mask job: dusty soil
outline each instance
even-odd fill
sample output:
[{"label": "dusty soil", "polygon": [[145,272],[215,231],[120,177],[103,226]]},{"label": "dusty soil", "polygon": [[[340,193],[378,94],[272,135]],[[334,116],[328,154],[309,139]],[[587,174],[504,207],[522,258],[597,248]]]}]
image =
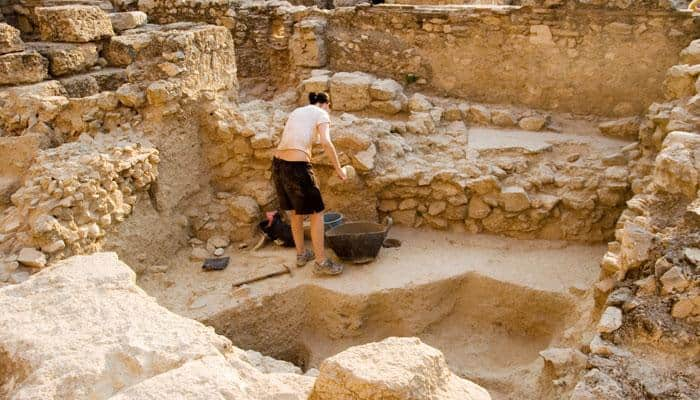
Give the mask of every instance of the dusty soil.
[{"label": "dusty soil", "polygon": [[588,290],[598,275],[598,261],[605,250],[604,245],[588,245],[551,241],[524,241],[484,235],[467,235],[395,227],[389,235],[403,241],[401,248],[383,249],[375,262],[364,265],[347,265],[344,275],[333,278],[319,278],[312,275],[310,266],[293,270],[294,275],[272,278],[236,289],[231,288],[231,282],[254,272],[279,268],[280,264],[294,265],[294,251],[273,246],[255,252],[232,245],[226,251],[233,261],[225,271],[202,272],[199,262],[188,261],[189,251],[184,249],[174,256],[165,273],[145,273],[138,283],[160,303],[176,313],[202,321],[233,340],[236,345],[292,361],[305,368],[317,367],[320,361],[353,345],[379,340],[388,336],[419,336],[427,343],[443,351],[453,371],[486,386],[496,399],[520,398],[527,393],[538,392],[537,381],[542,365],[538,352],[554,344],[571,341],[578,320],[589,323],[588,309],[593,305]]}]

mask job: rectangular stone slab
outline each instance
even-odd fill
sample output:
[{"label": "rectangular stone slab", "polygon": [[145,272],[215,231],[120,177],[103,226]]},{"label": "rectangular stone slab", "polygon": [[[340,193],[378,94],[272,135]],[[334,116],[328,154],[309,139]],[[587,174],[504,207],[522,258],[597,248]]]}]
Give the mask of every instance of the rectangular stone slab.
[{"label": "rectangular stone slab", "polygon": [[111,21],[106,13],[98,7],[94,6],[70,5],[65,6],[47,7],[39,7],[34,10],[37,16],[41,39],[45,41],[62,42],[89,42],[113,36],[114,34]]},{"label": "rectangular stone slab", "polygon": [[45,57],[49,59],[50,64],[49,69],[51,74],[56,77],[65,75],[78,73],[86,70],[95,65],[98,59],[99,54],[96,45],[92,43],[79,44],[63,43],[36,42],[26,44],[29,48],[37,51]]},{"label": "rectangular stone slab", "polygon": [[0,22],[0,55],[8,53],[15,52],[23,51],[24,47],[23,43],[20,37],[20,32],[15,28],[5,23]]},{"label": "rectangular stone slab", "polygon": [[0,85],[14,85],[40,82],[48,77],[48,60],[35,51],[25,51],[23,52],[11,53],[0,56]]}]

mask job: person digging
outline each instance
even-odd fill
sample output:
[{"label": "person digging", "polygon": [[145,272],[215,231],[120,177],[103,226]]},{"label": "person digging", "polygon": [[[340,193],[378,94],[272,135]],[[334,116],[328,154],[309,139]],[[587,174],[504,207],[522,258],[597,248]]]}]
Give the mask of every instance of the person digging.
[{"label": "person digging", "polygon": [[[323,92],[317,93],[311,92],[309,96],[309,105],[295,109],[288,117],[280,142],[274,154],[272,165],[272,176],[281,209],[289,212],[292,232],[297,254],[296,265],[300,268],[315,259],[313,273],[321,275],[336,275],[342,273],[343,265],[334,262],[325,256],[324,243],[324,225],[323,212],[325,208],[318,182],[311,164],[311,150],[314,142],[320,141],[326,154],[330,157],[338,177],[344,181],[348,177],[340,165],[335,147],[330,139],[329,95]],[[310,215],[313,252],[305,248],[303,221],[304,215]]]}]

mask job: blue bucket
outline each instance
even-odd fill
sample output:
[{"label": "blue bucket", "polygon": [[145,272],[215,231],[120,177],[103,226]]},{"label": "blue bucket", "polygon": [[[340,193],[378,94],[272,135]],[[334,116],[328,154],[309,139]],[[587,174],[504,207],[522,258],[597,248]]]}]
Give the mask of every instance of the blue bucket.
[{"label": "blue bucket", "polygon": [[337,212],[328,212],[324,214],[324,231],[327,231],[335,227],[343,224],[343,215]]}]

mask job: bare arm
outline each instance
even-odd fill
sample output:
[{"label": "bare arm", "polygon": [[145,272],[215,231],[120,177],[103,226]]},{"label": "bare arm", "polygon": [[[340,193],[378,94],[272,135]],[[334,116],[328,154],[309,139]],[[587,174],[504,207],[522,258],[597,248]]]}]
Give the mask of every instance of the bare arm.
[{"label": "bare arm", "polygon": [[332,162],[337,174],[339,178],[343,180],[347,178],[346,173],[342,170],[335,147],[332,142],[330,136],[330,123],[323,123],[318,126],[320,139],[322,145],[325,152],[330,158]]}]

